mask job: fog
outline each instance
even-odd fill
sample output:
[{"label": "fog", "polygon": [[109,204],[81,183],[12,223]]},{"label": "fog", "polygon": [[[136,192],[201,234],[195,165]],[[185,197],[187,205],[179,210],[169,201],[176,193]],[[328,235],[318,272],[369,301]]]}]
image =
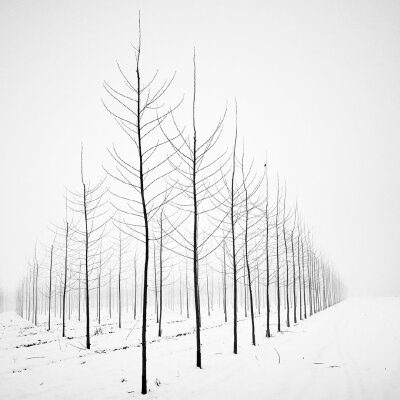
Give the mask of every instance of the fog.
[{"label": "fog", "polygon": [[48,227],[63,217],[65,188],[79,185],[80,144],[84,142],[88,176],[96,178],[109,158],[106,149],[121,136],[118,127],[100,102],[105,96],[102,81],[118,81],[116,59],[127,68],[135,68],[131,43],[137,42],[137,11],[141,11],[143,57],[147,78],[157,69],[163,79],[178,73],[168,95],[173,99],[190,101],[192,90],[192,54],[195,45],[198,71],[198,122],[205,128],[213,125],[228,104],[228,118],[224,131],[224,137],[233,139],[233,104],[236,96],[239,109],[239,137],[244,138],[246,150],[261,169],[267,151],[272,180],[278,174],[286,182],[291,200],[296,201],[318,247],[343,278],[351,295],[400,295],[400,269],[398,254],[400,231],[400,158],[399,111],[400,101],[400,4],[392,1],[245,1],[204,1],[200,2],[176,1],[102,1],[68,2],[3,0],[0,4],[0,46],[2,57],[0,65],[0,163],[1,185],[0,208],[0,287],[11,294],[25,272],[35,246],[48,245],[51,238]]}]

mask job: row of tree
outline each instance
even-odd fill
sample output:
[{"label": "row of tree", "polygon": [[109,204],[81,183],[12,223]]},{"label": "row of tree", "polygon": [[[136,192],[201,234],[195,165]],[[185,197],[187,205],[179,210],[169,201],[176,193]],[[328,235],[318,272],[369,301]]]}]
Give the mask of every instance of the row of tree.
[{"label": "row of tree", "polygon": [[297,205],[291,205],[287,197],[286,185],[281,185],[278,178],[276,187],[271,188],[266,160],[262,168],[247,159],[244,148],[238,150],[238,106],[235,106],[235,129],[232,136],[233,149],[220,151],[224,120],[228,119],[226,109],[209,134],[197,132],[196,59],[193,55],[193,93],[190,116],[191,126],[189,135],[179,123],[179,113],[182,102],[166,107],[164,98],[174,79],[156,85],[157,74],[145,81],[142,76],[140,25],[139,21],[139,41],[135,51],[136,65],[132,74],[126,73],[118,63],[123,85],[119,87],[104,82],[108,98],[104,105],[120,127],[124,137],[119,148],[113,145],[109,150],[110,161],[105,168],[105,177],[92,186],[85,177],[82,148],[80,189],[66,194],[65,218],[61,224],[54,227],[54,241],[37,256],[36,250],[17,294],[17,310],[21,316],[38,323],[38,313],[46,316],[50,331],[52,316],[61,316],[63,337],[69,319],[85,320],[86,346],[89,350],[94,314],[99,325],[106,314],[110,319],[117,311],[119,328],[123,322],[123,314],[142,319],[142,394],[147,393],[147,326],[150,315],[154,315],[158,328],[158,336],[162,335],[163,312],[165,307],[195,320],[196,332],[196,366],[202,368],[201,327],[203,318],[218,310],[223,314],[225,322],[233,321],[233,353],[238,353],[238,312],[244,312],[252,327],[251,343],[256,345],[255,314],[265,314],[267,326],[265,336],[271,337],[271,317],[276,315],[278,331],[339,302],[345,295],[343,284],[326,259],[315,247],[311,236],[300,216]]}]

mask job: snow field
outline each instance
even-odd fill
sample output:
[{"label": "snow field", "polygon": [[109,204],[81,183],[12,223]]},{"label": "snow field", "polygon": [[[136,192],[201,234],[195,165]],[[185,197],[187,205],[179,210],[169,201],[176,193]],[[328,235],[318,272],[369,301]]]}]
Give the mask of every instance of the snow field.
[{"label": "snow field", "polygon": [[[239,337],[239,355],[233,355],[233,322],[224,323],[222,314],[203,315],[202,339],[203,369],[195,368],[195,348],[194,321],[175,314],[164,312],[163,338],[157,338],[157,326],[154,320],[149,320],[148,347],[148,384],[150,391],[146,397],[154,399],[280,399],[336,400],[353,399],[400,399],[400,298],[359,298],[347,300],[277,333],[276,325],[272,325],[273,338],[265,339],[265,315],[256,318],[256,347],[251,345],[251,319],[240,318],[238,327]],[[140,389],[141,369],[140,322],[131,321],[119,329],[116,321],[104,321],[100,333],[92,336],[92,349],[84,349],[84,322],[67,321],[66,339],[61,337],[60,323],[53,322],[54,329],[47,333],[45,320],[37,327],[19,317],[14,313],[0,314],[0,399],[120,399],[141,398]],[[93,321],[92,333],[99,327]],[[277,320],[272,314],[272,324]]]}]

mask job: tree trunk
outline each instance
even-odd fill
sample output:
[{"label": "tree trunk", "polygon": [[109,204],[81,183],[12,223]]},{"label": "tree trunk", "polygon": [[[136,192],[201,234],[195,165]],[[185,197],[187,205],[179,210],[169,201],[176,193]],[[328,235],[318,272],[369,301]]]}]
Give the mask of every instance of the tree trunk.
[{"label": "tree trunk", "polygon": [[187,263],[187,261],[185,265],[186,273],[186,301],[187,317],[189,320],[190,315],[189,314],[189,293],[188,278]]},{"label": "tree trunk", "polygon": [[303,240],[301,241],[302,255],[302,263],[303,289],[303,301],[304,315],[304,319],[307,319],[306,299],[305,288],[305,276],[304,253],[304,249]]},{"label": "tree trunk", "polygon": [[[245,262],[247,270],[248,282],[249,289],[250,305],[251,316],[252,330],[252,344],[256,346],[255,335],[254,313],[253,304],[253,298],[251,282],[251,277],[249,261],[248,256],[249,255],[248,250],[248,220],[249,216],[248,205],[248,195],[246,186],[245,179],[243,181],[245,193]],[[244,178],[244,172],[243,175]],[[246,296],[246,291],[245,294]]]},{"label": "tree trunk", "polygon": [[295,258],[294,245],[293,236],[293,232],[292,230],[291,239],[292,261],[293,271],[293,314],[294,322],[296,325],[297,321],[297,308],[296,289],[296,271]]},{"label": "tree trunk", "polygon": [[270,295],[269,291],[270,285],[270,275],[269,252],[269,222],[268,207],[269,199],[268,182],[267,165],[267,161],[265,164],[266,188],[266,206],[265,210],[266,226],[266,241],[265,245],[266,251],[266,271],[267,275],[266,280],[266,294],[267,318],[266,337],[271,337],[270,328]]},{"label": "tree trunk", "polygon": [[210,303],[209,286],[209,282],[208,273],[207,262],[206,265],[206,281],[207,297],[208,314],[209,317],[210,315]]},{"label": "tree trunk", "polygon": [[[136,321],[137,300],[137,276],[136,259],[136,255],[135,253],[134,264],[134,318]],[[111,315],[111,307],[110,309],[110,317]]]},{"label": "tree trunk", "polygon": [[35,324],[37,327],[37,323],[38,305],[38,272],[39,266],[37,260],[36,261],[36,268],[35,285]]},{"label": "tree trunk", "polygon": [[159,259],[160,269],[160,275],[159,279],[160,279],[159,283],[160,289],[160,302],[159,315],[159,319],[158,336],[161,337],[162,335],[162,323],[163,295],[162,289],[163,285],[163,269],[162,260],[163,240],[163,226],[162,221],[163,223],[162,217],[162,213],[161,211],[160,229],[161,233],[160,234],[160,250],[159,254],[160,260]]},{"label": "tree trunk", "polygon": [[195,123],[195,112],[196,90],[196,70],[195,55],[193,56],[194,72],[194,83],[193,106],[193,155],[192,178],[193,202],[194,209],[193,216],[193,270],[195,305],[196,329],[196,366],[201,369],[201,351],[200,328],[201,324],[200,317],[200,304],[198,278],[198,211],[197,188],[197,183],[196,179],[197,171],[197,135]]},{"label": "tree trunk", "polygon": [[119,315],[118,313],[119,328],[123,327],[122,326],[122,311],[121,292],[121,281],[122,261],[122,249],[121,230],[119,233],[119,264],[118,283],[118,309]]},{"label": "tree trunk", "polygon": [[234,328],[234,332],[233,353],[237,355],[237,270],[236,255],[235,238],[234,207],[234,181],[235,177],[236,155],[237,127],[237,105],[236,107],[236,128],[234,146],[232,166],[231,188],[230,219],[231,224],[232,246],[233,270],[233,279],[234,291],[233,295],[234,307],[234,322],[233,326]]},{"label": "tree trunk", "polygon": [[224,310],[225,322],[227,322],[227,297],[226,278],[226,255],[225,246],[225,242],[224,240],[223,247],[223,269],[224,267],[223,276],[224,283],[223,292],[223,302]]},{"label": "tree trunk", "polygon": [[245,256],[244,258],[243,275],[243,281],[244,305],[244,310],[245,318],[247,318],[247,298],[246,281],[246,273],[245,268],[246,270],[246,265]]},{"label": "tree trunk", "polygon": [[157,278],[156,257],[156,249],[155,240],[154,242],[153,250],[154,268],[154,281],[155,299],[155,307],[156,323],[160,322],[159,321],[159,320],[158,313],[159,315],[158,306],[158,297]]},{"label": "tree trunk", "polygon": [[69,228],[69,224],[67,221],[66,226],[65,245],[64,276],[63,300],[62,319],[62,337],[65,337],[65,317],[66,297],[67,277],[67,273],[68,253],[68,238]]},{"label": "tree trunk", "polygon": [[111,321],[112,315],[112,289],[111,285],[112,277],[112,269],[110,265],[109,280],[109,299],[108,297],[109,303],[109,317]]},{"label": "tree trunk", "polygon": [[279,254],[279,230],[278,226],[279,206],[279,180],[278,183],[277,197],[276,218],[275,222],[276,234],[276,279],[277,301],[277,322],[278,326],[277,327],[278,332],[281,332],[280,310],[280,275]]},{"label": "tree trunk", "polygon": [[145,198],[145,189],[143,165],[143,158],[141,130],[141,81],[139,69],[140,53],[140,43],[137,53],[136,77],[137,79],[137,108],[136,112],[137,120],[137,139],[139,158],[139,169],[140,193],[145,232],[145,256],[143,282],[143,300],[142,307],[143,305],[142,318],[142,377],[141,394],[147,394],[147,345],[146,341],[147,325],[147,306],[148,282],[149,246],[149,230],[147,208],[147,204]]},{"label": "tree trunk", "polygon": [[100,326],[101,322],[101,273],[102,263],[102,259],[101,248],[100,251],[100,257],[99,264],[98,283],[98,323]]},{"label": "tree trunk", "polygon": [[50,267],[49,286],[49,295],[48,314],[48,331],[50,331],[51,325],[51,305],[52,287],[52,276],[53,258],[53,246],[54,248],[53,244],[51,247],[50,260]]},{"label": "tree trunk", "polygon": [[298,229],[297,248],[297,252],[298,270],[298,274],[299,294],[299,310],[300,320],[304,319],[303,318],[302,309],[302,292],[301,277],[301,273],[300,254],[300,232]]},{"label": "tree trunk", "polygon": [[89,264],[88,266],[89,261],[88,256],[89,258],[89,242],[88,219],[87,215],[86,192],[86,186],[83,180],[83,176],[82,174],[83,193],[84,209],[85,231],[85,280],[86,285],[85,289],[86,315],[86,348],[90,350],[90,314],[89,291]]},{"label": "tree trunk", "polygon": [[78,321],[80,321],[81,315],[81,263],[80,261],[79,278],[78,296]]}]

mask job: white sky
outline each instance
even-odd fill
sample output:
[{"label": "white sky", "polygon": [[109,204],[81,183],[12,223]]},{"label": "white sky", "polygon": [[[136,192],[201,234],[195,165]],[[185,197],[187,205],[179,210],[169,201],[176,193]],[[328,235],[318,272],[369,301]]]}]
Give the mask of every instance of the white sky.
[{"label": "white sky", "polygon": [[[245,137],[247,151],[262,168],[265,150],[272,165],[272,177],[278,171],[287,184],[293,200],[297,197],[305,220],[313,232],[316,242],[343,276],[352,294],[400,294],[400,264],[398,255],[400,232],[400,112],[400,3],[395,1],[210,1],[35,1],[1,0],[0,5],[0,183],[0,286],[9,290],[14,287],[33,252],[35,241],[47,243],[49,221],[57,222],[62,218],[64,185],[73,188],[79,185],[80,142],[84,142],[89,174],[95,177],[107,158],[106,147],[121,137],[118,128],[102,106],[100,99],[105,96],[102,80],[120,83],[114,60],[133,68],[133,55],[129,42],[137,41],[137,15],[141,8],[144,64],[148,78],[157,68],[165,79],[177,70],[177,79],[170,93],[174,99],[191,96],[192,52],[196,45],[198,71],[199,101],[198,118],[201,126],[211,126],[225,106],[238,98],[240,135]],[[232,134],[229,122],[225,129],[227,135]]]}]

